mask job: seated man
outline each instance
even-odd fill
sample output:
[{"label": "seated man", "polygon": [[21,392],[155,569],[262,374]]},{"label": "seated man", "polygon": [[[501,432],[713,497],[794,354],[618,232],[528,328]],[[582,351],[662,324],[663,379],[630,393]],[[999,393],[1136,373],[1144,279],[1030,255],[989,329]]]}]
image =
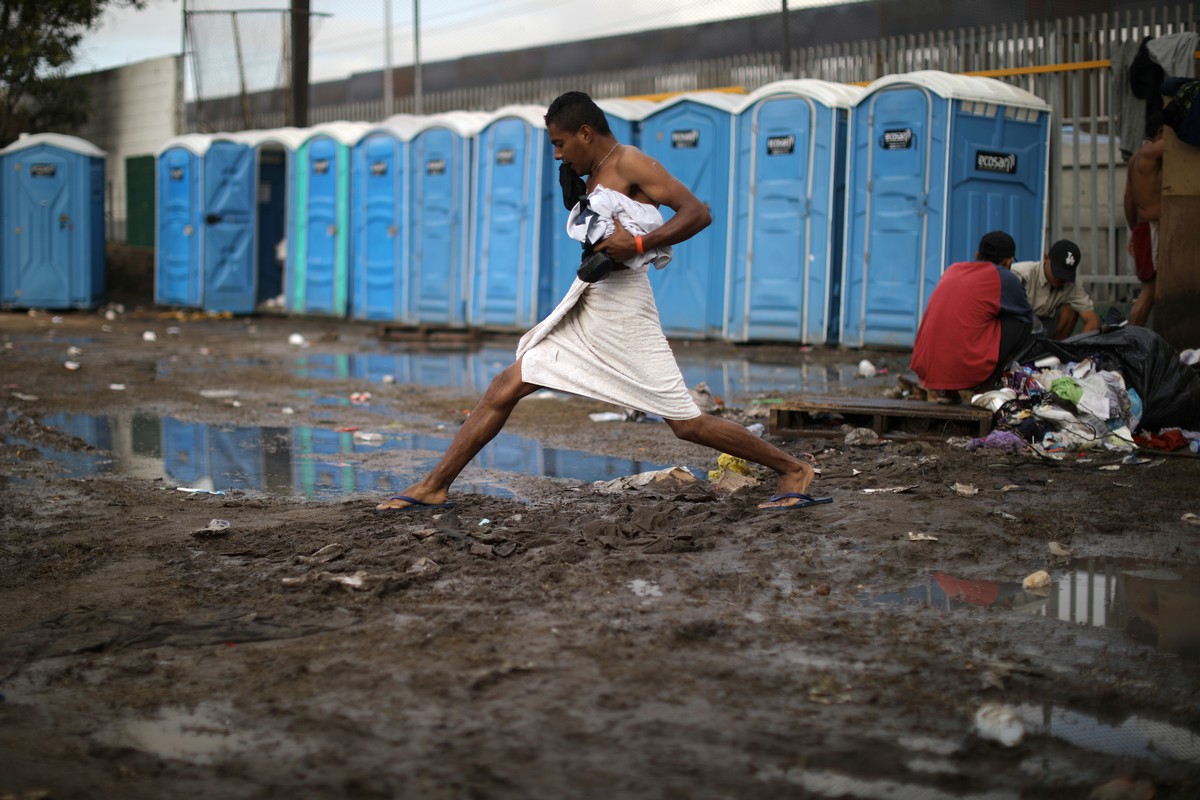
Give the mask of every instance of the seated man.
[{"label": "seated man", "polygon": [[1011,236],[1000,230],[983,235],[974,262],[954,263],[946,269],[930,297],[917,333],[911,363],[923,387],[940,393],[939,402],[961,402],[960,391],[992,388],[1004,370],[1032,344],[1034,316],[1020,281],[1009,269],[1015,252],[1015,244]]},{"label": "seated man", "polygon": [[1063,339],[1072,334],[1079,316],[1083,319],[1083,332],[1099,330],[1100,321],[1090,297],[1080,284],[1075,282],[1076,272],[1081,259],[1078,245],[1068,240],[1061,240],[1054,243],[1041,262],[1034,261],[1013,263],[1011,270],[1021,281],[1034,314],[1041,322],[1046,338]]}]

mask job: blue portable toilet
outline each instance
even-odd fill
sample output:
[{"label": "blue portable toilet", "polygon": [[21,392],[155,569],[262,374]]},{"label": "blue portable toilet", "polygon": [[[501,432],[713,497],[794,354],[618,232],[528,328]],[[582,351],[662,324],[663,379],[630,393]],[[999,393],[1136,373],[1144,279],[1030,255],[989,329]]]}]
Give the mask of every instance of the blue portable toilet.
[{"label": "blue portable toilet", "polygon": [[1004,230],[1014,237],[1019,253],[1043,253],[1046,224],[1050,107],[1035,95],[994,79],[924,71],[884,77],[872,83],[851,111],[845,261],[842,286],[841,343],[850,346],[912,346],[925,305],[946,265],[973,259],[981,235],[991,230]]},{"label": "blue portable toilet", "polygon": [[471,179],[471,155],[474,137],[488,118],[484,113],[456,111],[428,117],[423,128],[414,136],[409,148],[409,168],[412,204],[409,216],[410,275],[407,319],[414,325],[464,327],[467,319],[467,288],[472,200]]},{"label": "blue portable toilet", "polygon": [[[650,278],[664,331],[669,336],[688,338],[718,338],[723,330],[725,276],[732,183],[731,137],[733,114],[742,101],[742,96],[715,92],[683,93],[662,102],[641,122],[640,149],[658,161],[711,209],[712,224],[692,238],[674,247],[674,260],[663,270],[651,270]],[[664,207],[664,217],[669,220],[673,213]]]},{"label": "blue portable toilet", "polygon": [[351,229],[350,216],[351,148],[367,129],[365,123],[333,122],[312,127],[296,151],[292,173],[292,219],[296,233],[294,244],[289,242],[287,281],[287,307],[291,313],[346,316],[348,307]]},{"label": "blue portable toilet", "polygon": [[283,292],[283,263],[277,256],[278,245],[287,237],[289,169],[291,157],[305,136],[298,128],[276,129],[214,135],[204,156],[201,187],[203,231],[200,247],[203,309],[214,312],[252,313],[262,304],[282,305],[277,299]]},{"label": "blue portable toilet", "polygon": [[650,101],[619,98],[610,98],[595,101],[604,113],[614,136],[623,144],[640,147],[640,133],[641,121],[659,105]]},{"label": "blue portable toilet", "polygon": [[544,123],[545,108],[532,105],[515,105],[501,108],[490,115],[476,136],[473,157],[473,193],[475,200],[472,212],[473,245],[470,258],[468,322],[471,326],[502,330],[524,330],[548,314],[557,298],[553,297],[554,248],[559,237],[568,238],[554,223],[567,212],[562,207],[557,168]]},{"label": "blue portable toilet", "polygon": [[203,134],[187,134],[167,139],[156,152],[156,184],[155,267],[154,299],[156,304],[188,308],[201,308],[203,301],[203,275],[201,254],[203,223],[202,204],[203,160],[213,137]]},{"label": "blue portable toilet", "polygon": [[817,80],[786,80],[765,85],[745,98],[735,114],[734,175],[731,241],[725,295],[726,301],[724,339],[741,342],[769,340],[821,345],[837,337],[836,313],[841,309],[838,294],[841,276],[845,190],[845,161],[849,110],[864,93],[863,88]]},{"label": "blue portable toilet", "polygon": [[54,133],[24,134],[0,152],[3,168],[0,180],[0,208],[3,212],[3,226],[0,230],[0,306],[13,307],[60,308],[92,308],[100,302],[105,294],[105,234],[104,227],[105,153],[93,144],[77,137]]},{"label": "blue portable toilet", "polygon": [[352,319],[406,322],[409,272],[408,226],[410,189],[408,177],[408,150],[411,139],[423,126],[423,118],[410,115],[395,115],[364,132],[352,149],[351,180],[351,215],[352,235],[349,310]]}]

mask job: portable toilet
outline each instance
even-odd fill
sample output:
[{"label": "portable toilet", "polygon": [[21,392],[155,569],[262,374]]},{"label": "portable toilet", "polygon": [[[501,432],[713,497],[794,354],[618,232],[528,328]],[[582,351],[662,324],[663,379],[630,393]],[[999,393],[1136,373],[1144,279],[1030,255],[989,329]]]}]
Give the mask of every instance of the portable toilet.
[{"label": "portable toilet", "polygon": [[724,339],[741,342],[766,340],[820,344],[836,339],[841,274],[846,171],[845,162],[849,110],[864,92],[863,88],[817,80],[786,80],[765,85],[745,98],[735,114],[732,225],[725,294],[726,302]]},{"label": "portable toilet", "polygon": [[408,318],[411,324],[456,327],[465,327],[472,199],[471,182],[471,155],[474,137],[489,117],[484,113],[456,111],[430,116],[409,146],[409,168],[412,204],[409,219],[410,275],[409,281]]},{"label": "portable toilet", "polygon": [[156,204],[154,301],[159,305],[199,309],[203,303],[202,234],[204,227],[202,208],[203,160],[212,140],[212,136],[201,134],[187,134],[167,139],[156,152]]},{"label": "portable toilet", "polygon": [[[734,112],[743,100],[741,96],[716,92],[683,93],[660,103],[641,123],[640,147],[692,191],[712,212],[712,224],[687,241],[674,246],[674,260],[663,270],[651,270],[651,280],[664,332],[669,336],[689,338],[718,338],[723,330],[725,274],[732,184],[731,131]],[[664,217],[669,220],[673,212],[663,207]]]},{"label": "portable toilet", "polygon": [[3,168],[0,180],[0,208],[3,212],[3,226],[0,232],[0,305],[15,307],[60,308],[92,308],[100,302],[105,295],[105,234],[104,227],[105,153],[90,142],[63,133],[24,134],[0,152]]},{"label": "portable toilet", "polygon": [[248,314],[282,293],[283,265],[277,256],[278,245],[288,236],[288,168],[293,154],[304,138],[304,132],[293,128],[276,129],[214,135],[204,156],[201,185],[203,232],[200,250],[203,268],[202,287],[203,308],[208,311]]},{"label": "portable toilet", "polygon": [[994,79],[924,71],[883,77],[870,85],[851,111],[845,258],[842,295],[841,342],[849,346],[912,346],[926,302],[948,264],[973,259],[982,234],[1003,229],[1015,239],[1019,253],[1044,253],[1051,107],[1035,95]]},{"label": "portable toilet", "polygon": [[[561,187],[557,187],[552,191],[554,216],[551,226],[554,232],[551,240],[549,253],[552,259],[551,274],[550,308],[538,316],[543,318],[568,291],[575,278],[582,256],[581,245],[565,234],[569,210],[562,204]],[[604,112],[611,131],[617,140],[623,144],[638,146],[640,134],[640,121],[657,106],[654,102],[617,98],[596,101],[598,107]],[[559,164],[554,163],[552,173],[557,181]]]},{"label": "portable toilet", "polygon": [[[567,240],[558,171],[544,123],[544,107],[531,105],[506,106],[492,113],[476,136],[473,157],[473,194],[476,200],[472,212],[472,246],[469,274],[470,288],[468,323],[475,327],[505,330],[522,330],[532,326],[553,308],[554,247],[559,237]],[[565,228],[554,225],[561,215]],[[577,253],[580,245],[572,242]]]},{"label": "portable toilet", "polygon": [[410,212],[410,187],[408,165],[408,152],[411,139],[424,126],[423,118],[410,115],[396,115],[365,131],[352,150],[351,183],[352,266],[350,272],[350,315],[352,319],[406,322],[409,273],[408,220]]},{"label": "portable toilet", "polygon": [[308,135],[296,150],[292,172],[292,214],[296,235],[288,254],[287,308],[292,313],[346,316],[348,308],[350,245],[352,234],[350,219],[351,148],[367,129],[365,123],[333,122],[308,128]]}]

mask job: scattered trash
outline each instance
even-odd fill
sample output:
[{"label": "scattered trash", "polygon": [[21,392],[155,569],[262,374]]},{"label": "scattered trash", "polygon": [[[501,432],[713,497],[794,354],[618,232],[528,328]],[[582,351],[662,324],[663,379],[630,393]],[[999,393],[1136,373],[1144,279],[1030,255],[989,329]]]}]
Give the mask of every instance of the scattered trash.
[{"label": "scattered trash", "polygon": [[688,470],[680,465],[660,470],[641,473],[635,475],[622,477],[608,481],[596,482],[592,484],[593,490],[603,494],[610,494],[632,489],[637,489],[652,485],[656,487],[679,487],[699,483],[698,479]]},{"label": "scattered trash", "polygon": [[712,395],[706,382],[702,381],[693,388],[689,390],[689,392],[702,413],[713,413],[718,411],[722,405],[720,401]]},{"label": "scattered trash", "polygon": [[210,399],[224,399],[236,397],[239,393],[238,390],[228,389],[204,389],[199,391],[200,396]]},{"label": "scattered trash", "polygon": [[733,472],[745,476],[751,476],[752,472],[748,464],[745,460],[726,453],[721,453],[718,457],[717,464],[717,468],[708,472],[708,480],[715,481],[719,479],[724,472]]},{"label": "scattered trash", "polygon": [[1181,521],[1191,525],[1200,526],[1200,517],[1194,513],[1188,512],[1181,515]]},{"label": "scattered trash", "polygon": [[79,348],[75,346],[70,346],[67,350],[67,355],[73,358],[82,355],[83,351]]},{"label": "scattered trash", "polygon": [[325,563],[339,557],[345,553],[347,548],[340,543],[332,543],[319,549],[308,556],[298,556],[295,560],[299,563]]},{"label": "scattered trash", "polygon": [[383,434],[371,432],[360,432],[353,433],[353,441],[358,444],[375,445],[381,444],[384,440]]},{"label": "scattered trash", "polygon": [[589,418],[594,422],[612,422],[625,421],[626,417],[624,414],[615,412],[598,412],[589,414]]},{"label": "scattered trash", "polygon": [[758,437],[762,437],[765,432],[765,426],[760,423],[754,423],[745,427],[749,432]]},{"label": "scattered trash", "polygon": [[977,495],[980,491],[972,484],[953,483],[951,487],[958,496],[968,497]]},{"label": "scattered trash", "polygon": [[485,526],[490,524],[491,520],[487,518],[482,518],[478,524],[480,526]]},{"label": "scattered trash", "polygon": [[971,398],[971,404],[975,406],[985,408],[990,411],[995,412],[1008,401],[1013,400],[1017,398],[1017,393],[1013,390],[1009,388],[1003,388],[974,395]]},{"label": "scattered trash", "polygon": [[1019,521],[1019,518],[1009,513],[997,509],[990,512],[994,515],[1010,521]]},{"label": "scattered trash", "polygon": [[627,587],[638,597],[663,597],[663,590],[655,583],[639,579],[635,579],[627,583]]},{"label": "scattered trash", "polygon": [[194,494],[204,494],[216,496],[226,496],[225,492],[221,490],[211,490],[187,487],[176,487],[176,491]]},{"label": "scattered trash", "polygon": [[901,493],[910,491],[918,487],[920,485],[907,485],[903,486],[888,487],[876,488],[865,488],[861,490],[863,493],[870,494],[895,493]]},{"label": "scattered trash", "polygon": [[868,360],[864,359],[859,362],[857,370],[857,376],[865,378],[873,378],[877,373],[877,368]]},{"label": "scattered trash", "polygon": [[335,432],[344,433],[354,433],[360,430],[357,426],[342,426],[334,429]]},{"label": "scattered trash", "polygon": [[863,428],[853,428],[847,432],[844,441],[845,444],[855,446],[879,446],[885,443],[876,432],[868,428]]},{"label": "scattered trash", "polygon": [[299,347],[306,347],[310,346],[308,341],[301,333],[294,333],[289,336],[288,343],[289,345]]},{"label": "scattered trash", "polygon": [[388,374],[381,377],[381,383],[390,385],[396,383],[396,379],[394,375]]},{"label": "scattered trash", "polygon": [[217,538],[228,535],[231,524],[229,521],[221,519],[213,519],[204,527],[193,531],[192,535],[197,538]]},{"label": "scattered trash", "polygon": [[67,370],[72,371],[76,371],[80,369],[81,365],[79,362],[69,360],[64,362],[64,366]]},{"label": "scattered trash", "polygon": [[181,336],[181,329],[176,326],[171,326],[166,328],[166,334],[169,336]]},{"label": "scattered trash", "polygon": [[125,384],[117,383],[113,383],[109,385],[109,389],[115,391],[123,391],[127,388]]},{"label": "scattered trash", "polygon": [[1054,556],[1059,557],[1070,557],[1072,554],[1072,550],[1068,547],[1056,541],[1051,541],[1048,545],[1050,553]]},{"label": "scattered trash", "polygon": [[1021,491],[1021,486],[1014,484],[1008,484],[1000,488],[1001,493],[1006,493],[1016,491]]},{"label": "scattered trash", "polygon": [[281,410],[281,413],[285,415],[291,415],[295,414],[295,410],[293,408],[284,406]]},{"label": "scattered trash", "polygon": [[355,405],[360,405],[368,403],[371,398],[371,394],[368,392],[355,392],[350,394],[350,402]]},{"label": "scattered trash", "polygon": [[1112,464],[1108,465],[1100,466],[1099,469],[1105,471],[1117,471],[1121,469],[1121,464]]},{"label": "scattered trash", "polygon": [[1025,734],[1025,726],[1017,712],[1007,706],[997,703],[986,703],[977,710],[974,720],[975,732],[981,738],[998,743],[1005,747],[1013,747],[1021,742]]},{"label": "scattered trash", "polygon": [[420,557],[406,571],[407,574],[421,577],[429,577],[436,576],[440,570],[439,564],[426,557]]},{"label": "scattered trash", "polygon": [[1051,576],[1044,570],[1040,570],[1025,577],[1022,582],[1022,589],[1028,591],[1036,593],[1042,593],[1048,590],[1051,584]]},{"label": "scattered trash", "polygon": [[142,337],[144,342],[153,342],[157,341],[157,334],[153,331],[144,331]]},{"label": "scattered trash", "polygon": [[910,531],[907,535],[909,541],[926,541],[935,542],[939,541],[937,537],[929,534],[922,533],[918,533]]},{"label": "scattered trash", "polygon": [[109,308],[104,315],[106,320],[111,321],[115,321],[117,318],[117,312]]},{"label": "scattered trash", "polygon": [[19,400],[29,402],[36,401],[40,398],[38,396],[14,391],[12,394],[13,397]]},{"label": "scattered trash", "polygon": [[1121,463],[1128,465],[1142,465],[1151,463],[1151,459],[1147,458],[1140,458],[1132,454],[1130,454],[1123,458]]}]

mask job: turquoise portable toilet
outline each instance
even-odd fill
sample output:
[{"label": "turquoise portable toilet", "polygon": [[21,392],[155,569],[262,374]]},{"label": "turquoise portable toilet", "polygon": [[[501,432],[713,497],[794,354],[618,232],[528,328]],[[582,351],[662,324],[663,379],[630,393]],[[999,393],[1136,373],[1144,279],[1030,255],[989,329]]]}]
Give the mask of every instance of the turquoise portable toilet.
[{"label": "turquoise portable toilet", "polygon": [[[568,291],[575,278],[582,256],[581,245],[565,234],[569,210],[563,206],[560,187],[553,192],[554,200],[550,203],[554,208],[553,234],[548,251],[554,264],[550,267],[551,275],[551,310]],[[604,113],[613,134],[622,144],[638,146],[640,134],[640,121],[657,106],[653,102],[618,98],[598,100],[597,104]],[[558,162],[553,165],[553,174],[557,180]],[[538,319],[545,317],[543,312]]]},{"label": "turquoise portable toilet", "polygon": [[472,206],[471,155],[474,138],[489,116],[483,113],[456,111],[431,116],[412,140],[409,150],[409,165],[412,205],[409,217],[410,277],[407,319],[414,325],[429,325],[461,328],[466,325],[471,212]]},{"label": "turquoise portable toilet", "polygon": [[846,234],[840,340],[845,345],[911,347],[926,304],[946,265],[973,259],[982,234],[999,229],[1013,235],[1019,253],[1044,253],[1049,162],[1050,106],[1035,95],[994,79],[924,71],[887,76],[872,83],[851,111]]},{"label": "turquoise portable toilet", "polygon": [[203,158],[212,140],[211,136],[203,134],[187,134],[167,139],[156,152],[156,183],[155,268],[154,298],[157,305],[199,309],[203,305],[202,233],[204,225],[202,210]]},{"label": "turquoise portable toilet", "polygon": [[489,116],[476,136],[473,157],[473,193],[475,200],[472,212],[473,243],[469,273],[468,325],[497,330],[526,330],[549,313],[557,299],[553,296],[554,248],[558,237],[567,238],[564,230],[554,225],[561,215],[565,222],[558,172],[544,122],[545,108],[532,105],[505,106]]},{"label": "turquoise portable toilet", "polygon": [[104,229],[105,153],[93,144],[77,137],[54,133],[25,134],[0,151],[3,167],[0,179],[0,207],[3,223],[0,233],[0,306],[57,309],[95,307],[105,296],[105,233]]},{"label": "turquoise portable toilet", "polygon": [[[640,149],[658,161],[710,208],[712,224],[692,238],[675,246],[673,261],[663,270],[651,270],[650,278],[664,331],[669,336],[687,338],[719,338],[723,331],[725,275],[732,185],[732,160],[731,151],[733,114],[744,98],[738,95],[715,92],[683,93],[662,102],[641,121]],[[669,220],[674,213],[663,207],[664,218]]]},{"label": "turquoise portable toilet", "polygon": [[296,233],[293,245],[289,243],[287,280],[287,309],[293,313],[345,317],[348,310],[351,228],[350,216],[351,148],[368,127],[365,123],[335,122],[311,127],[295,153],[291,187],[292,195],[291,211]]},{"label": "turquoise portable toilet", "polygon": [[424,125],[424,118],[411,115],[396,115],[365,131],[352,148],[351,181],[351,215],[352,235],[349,306],[351,319],[406,322],[409,273],[408,223],[411,191],[408,168],[408,152],[411,140]]},{"label": "turquoise portable toilet", "polygon": [[732,227],[726,282],[725,338],[733,342],[775,341],[823,344],[836,339],[841,274],[846,171],[845,164],[849,110],[864,93],[863,88],[817,80],[785,80],[765,85],[745,98],[735,113]]},{"label": "turquoise portable toilet", "polygon": [[200,246],[203,308],[208,311],[250,314],[263,305],[282,306],[278,298],[283,292],[283,262],[278,256],[289,224],[288,209],[289,164],[293,153],[303,140],[304,133],[294,127],[213,135],[203,160],[201,195],[203,229]]}]

